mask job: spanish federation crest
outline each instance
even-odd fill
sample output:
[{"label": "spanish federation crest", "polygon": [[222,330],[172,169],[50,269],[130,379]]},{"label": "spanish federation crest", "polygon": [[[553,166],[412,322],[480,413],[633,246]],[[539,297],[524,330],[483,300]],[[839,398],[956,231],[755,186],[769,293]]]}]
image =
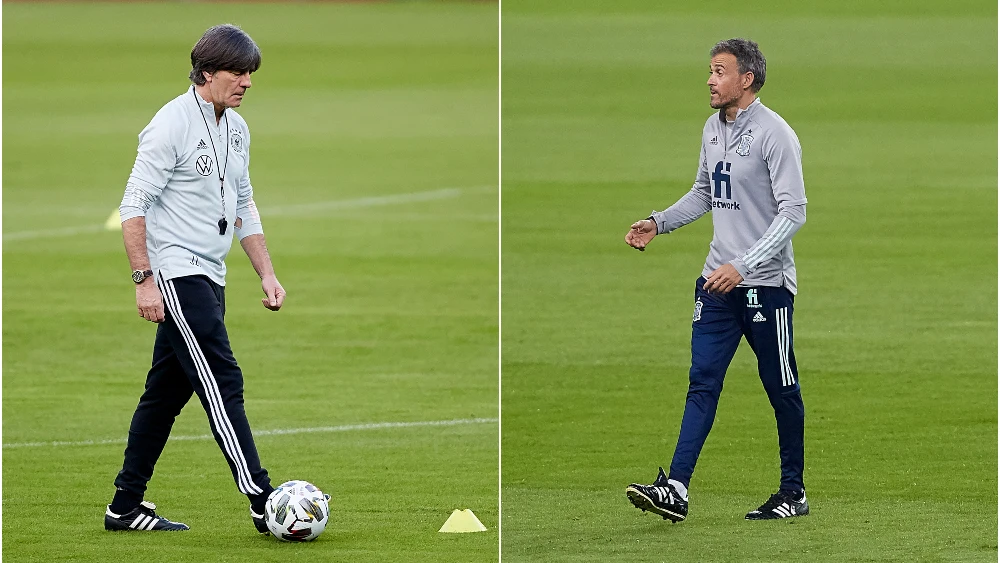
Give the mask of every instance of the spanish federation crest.
[{"label": "spanish federation crest", "polygon": [[244,144],[241,134],[239,130],[233,129],[230,132],[231,145],[234,151],[238,153],[242,153]]},{"label": "spanish federation crest", "polygon": [[739,144],[736,149],[736,153],[741,156],[745,157],[749,155],[751,145],[754,139],[750,134],[745,134],[740,137]]},{"label": "spanish federation crest", "polygon": [[696,301],[693,316],[693,322],[696,322],[700,320],[703,306],[703,304],[700,299]]}]

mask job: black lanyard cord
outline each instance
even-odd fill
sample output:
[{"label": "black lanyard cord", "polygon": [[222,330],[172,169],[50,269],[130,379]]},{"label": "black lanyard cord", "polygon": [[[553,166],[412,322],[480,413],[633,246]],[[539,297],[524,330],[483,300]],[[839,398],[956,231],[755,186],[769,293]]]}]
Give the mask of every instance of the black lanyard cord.
[{"label": "black lanyard cord", "polygon": [[224,179],[228,165],[229,144],[228,115],[224,112],[226,119],[226,166],[219,167],[218,156],[214,142],[214,136],[211,131],[201,106],[194,88],[192,88],[192,93],[195,99],[198,110],[202,117],[213,148],[213,155],[215,159],[218,177],[220,181],[220,190],[222,205],[222,217],[218,223],[220,235],[225,235],[227,227],[225,199]]}]

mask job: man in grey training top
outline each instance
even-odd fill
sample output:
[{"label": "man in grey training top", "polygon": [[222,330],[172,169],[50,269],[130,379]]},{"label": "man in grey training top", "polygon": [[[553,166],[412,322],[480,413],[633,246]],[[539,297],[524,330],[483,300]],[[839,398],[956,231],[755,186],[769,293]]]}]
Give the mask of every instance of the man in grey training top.
[{"label": "man in grey training top", "polygon": [[713,423],[725,373],[743,336],[757,355],[759,375],[774,411],[778,430],[781,467],[780,489],[758,508],[746,514],[748,520],[784,518],[809,514],[803,480],[803,433],[804,411],[793,348],[792,329],[793,302],[797,289],[791,238],[806,221],[806,201],[801,163],[801,148],[794,132],[782,118],[761,103],[757,95],[765,80],[765,60],[755,41],[732,39],[717,43],[711,51],[709,86],[712,108],[720,111],[709,118],[703,130],[698,173],[693,187],[672,206],[632,225],[624,241],[640,251],[656,236],[666,234],[712,211],[714,234],[702,276],[696,283],[692,333],[692,358],[687,399],[669,474],[661,469],[653,485],[632,484],[625,492],[635,506],[676,522],[686,518],[688,511],[688,489],[696,461]]},{"label": "man in grey training top", "polygon": [[276,277],[267,250],[249,176],[250,136],[246,122],[232,108],[239,107],[251,83],[250,75],[260,67],[261,53],[248,34],[231,24],[209,28],[191,51],[191,87],[161,108],[139,136],[138,152],[120,208],[124,241],[135,285],[138,315],[158,324],[152,360],[144,391],[131,421],[123,466],[115,481],[116,491],[104,517],[106,530],[159,531],[188,530],[188,526],[156,515],[154,506],[142,498],[177,415],[195,393],[208,415],[211,430],[229,465],[239,491],[249,498],[252,522],[259,533],[267,533],[262,507],[272,489],[267,472],[261,465],[243,406],[243,378],[232,352],[224,322],[226,259],[235,234],[262,281],[264,307],[277,312],[286,295]]}]

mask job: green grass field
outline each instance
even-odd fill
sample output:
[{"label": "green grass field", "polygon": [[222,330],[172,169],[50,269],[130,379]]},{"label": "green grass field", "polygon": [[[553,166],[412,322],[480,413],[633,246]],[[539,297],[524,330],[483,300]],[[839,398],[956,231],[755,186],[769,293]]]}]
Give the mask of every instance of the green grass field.
[{"label": "green grass field", "polygon": [[[498,54],[497,4],[110,4],[5,4],[3,8],[3,555],[5,561],[362,561],[484,561],[498,558],[497,249]],[[138,318],[120,234],[99,228],[119,202],[135,156],[136,136],[161,106],[188,88],[189,51],[206,27],[228,21],[242,25],[263,48],[263,64],[240,111],[253,131],[253,180],[275,268],[290,297],[279,314],[261,308],[259,282],[240,248],[233,244],[227,290],[229,332],[246,380],[246,408],[255,431],[320,428],[317,432],[257,436],[258,449],[273,480],[308,479],[332,494],[333,519],[325,534],[314,543],[294,546],[256,535],[219,449],[211,439],[168,442],[147,494],[165,516],[188,523],[193,530],[179,535],[114,534],[103,531],[103,513],[121,464],[124,438],[149,365],[154,327]],[[478,534],[436,533],[454,508],[472,508],[490,531]],[[208,435],[206,416],[196,401],[188,405],[173,429],[176,436]],[[369,423],[430,422],[479,418],[485,421],[446,425],[331,430],[322,428]]]},{"label": "green grass field", "polygon": [[[535,2],[508,0],[503,3],[502,220],[502,447],[503,561],[997,561],[997,213],[996,6],[989,2],[768,2],[728,6],[695,2]],[[622,243],[630,223],[672,203],[691,187],[708,106],[707,53],[715,41],[736,36],[756,38],[769,62],[761,99],[793,125],[802,143],[809,221],[794,239],[800,292],[796,301],[796,349],[806,407],[806,481],[813,514],[791,521],[750,523],[742,517],[776,490],[779,476],[774,419],[758,379],[753,355],[744,344],[730,369],[715,425],[692,481],[690,518],[677,526],[632,508],[623,492],[630,481],[650,482],[672,454],[686,393],[693,283],[700,273],[711,236],[710,216],[658,240],[642,255]]]}]

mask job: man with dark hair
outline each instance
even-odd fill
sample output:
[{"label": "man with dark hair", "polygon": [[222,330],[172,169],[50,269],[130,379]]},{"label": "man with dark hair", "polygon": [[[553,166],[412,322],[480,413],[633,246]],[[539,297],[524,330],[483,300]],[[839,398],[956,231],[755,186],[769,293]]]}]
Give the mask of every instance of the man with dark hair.
[{"label": "man with dark hair", "polygon": [[798,288],[791,239],[805,222],[806,203],[799,140],[785,121],[756,98],[765,80],[765,60],[756,43],[742,38],[718,42],[711,51],[709,86],[711,107],[719,111],[708,119],[703,132],[698,173],[693,187],[671,207],[634,223],[624,239],[628,245],[643,251],[655,236],[666,234],[712,211],[714,235],[701,278],[696,282],[692,335],[692,359],[687,397],[677,444],[668,475],[661,468],[653,485],[632,484],[625,492],[635,506],[676,522],[685,519],[688,512],[688,489],[697,459],[713,424],[725,373],[743,336],[757,356],[759,375],[773,409],[777,424],[781,464],[780,488],[761,506],[745,515],[748,520],[775,519],[809,514],[803,481],[803,440],[804,412],[792,339],[793,300]]},{"label": "man with dark hair", "polygon": [[191,88],[161,108],[139,136],[138,152],[120,208],[123,236],[135,286],[138,316],[158,324],[152,360],[144,391],[131,421],[122,469],[115,480],[116,491],[105,515],[106,530],[166,531],[187,530],[189,526],[167,520],[153,512],[156,506],[142,499],[176,417],[194,393],[208,414],[212,432],[229,465],[239,491],[249,497],[252,522],[260,533],[268,533],[263,518],[263,506],[272,488],[266,470],[261,466],[243,405],[243,378],[232,352],[224,322],[226,258],[235,233],[262,282],[264,308],[279,311],[286,295],[275,275],[267,249],[249,175],[250,136],[246,122],[231,108],[239,107],[262,58],[258,47],[245,32],[229,24],[208,29],[192,51]]},{"label": "man with dark hair", "polygon": [[189,76],[192,83],[199,86],[204,85],[209,79],[204,73],[213,74],[220,70],[244,71],[248,73],[255,72],[260,66],[261,56],[258,46],[248,35],[239,28],[228,23],[209,28],[191,51],[192,69]]}]

